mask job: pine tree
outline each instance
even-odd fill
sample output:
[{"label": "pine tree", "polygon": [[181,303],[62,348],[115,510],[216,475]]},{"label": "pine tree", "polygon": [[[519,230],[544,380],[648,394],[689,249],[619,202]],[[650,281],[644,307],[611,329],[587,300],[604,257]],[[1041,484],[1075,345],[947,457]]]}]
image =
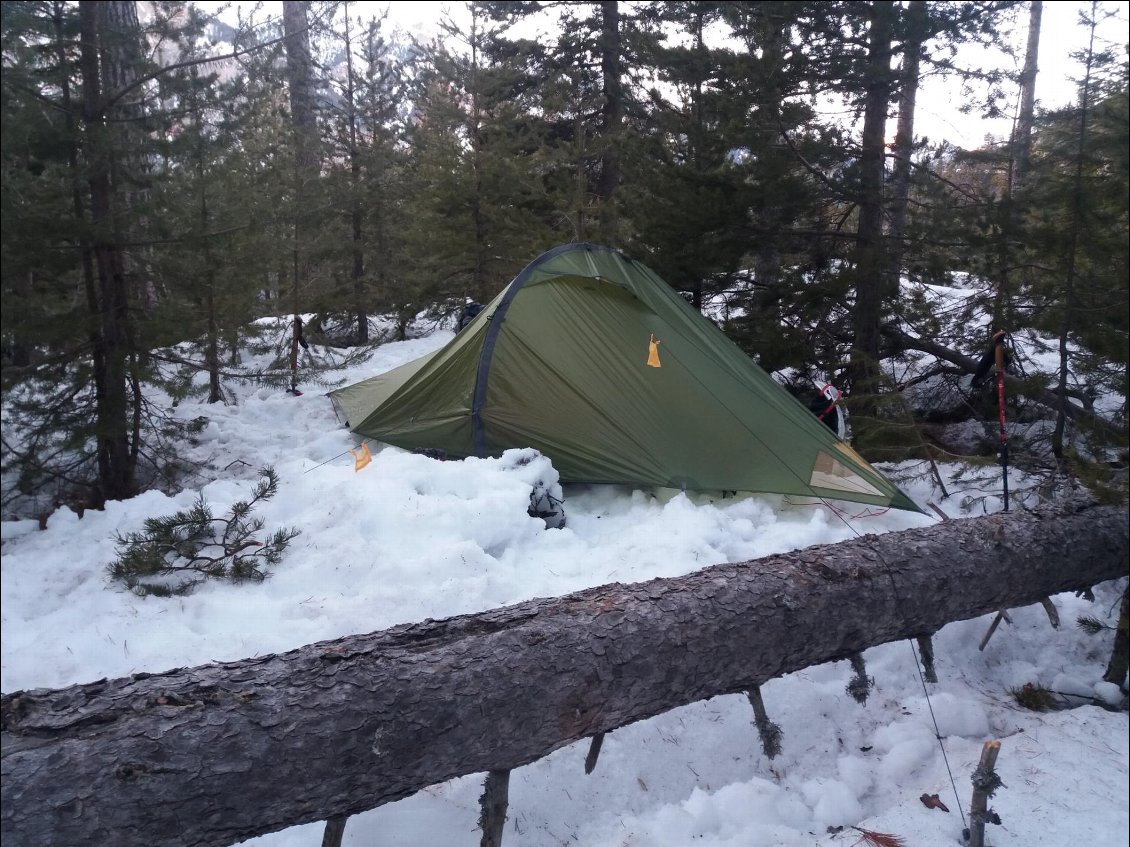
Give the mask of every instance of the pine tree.
[{"label": "pine tree", "polygon": [[546,127],[525,95],[522,79],[509,63],[490,61],[504,51],[500,44],[506,24],[494,22],[474,5],[467,30],[447,22],[445,44],[432,44],[425,53],[429,65],[416,81],[416,117],[409,132],[411,153],[408,163],[407,216],[413,223],[404,233],[410,286],[427,300],[461,305],[466,299],[487,302],[532,258],[562,239],[554,233],[553,207],[547,200],[553,175],[547,167],[543,142]]},{"label": "pine tree", "polygon": [[695,308],[702,310],[708,298],[730,286],[748,249],[747,216],[757,195],[747,166],[736,161],[732,151],[746,147],[746,137],[735,134],[735,126],[744,123],[733,103],[734,91],[723,91],[731,53],[707,45],[707,32],[720,26],[722,11],[719,4],[681,3],[656,5],[651,13],[660,25],[674,30],[665,43],[637,32],[636,73],[646,69],[662,84],[651,87],[647,100],[628,116],[627,142],[620,145],[626,153],[620,166],[625,178],[619,203],[632,234],[627,243],[630,252],[648,256],[649,263],[674,287],[686,293]]},{"label": "pine tree", "polygon": [[404,100],[403,58],[387,38],[385,17],[364,18],[356,13],[365,6],[346,4],[338,7],[329,4],[311,18],[311,54],[317,73],[318,130],[323,153],[314,206],[306,222],[311,258],[311,278],[304,290],[308,310],[316,313],[306,333],[312,338],[340,347],[369,343],[371,313],[390,310],[388,295],[400,256],[394,256],[400,194],[395,185],[402,156],[403,125],[410,107]]},{"label": "pine tree", "polygon": [[1077,106],[1047,114],[1037,121],[1032,152],[1032,169],[1023,200],[1031,261],[1041,270],[1034,275],[1031,290],[1032,324],[1057,338],[1059,364],[1055,390],[1059,398],[1051,449],[1061,461],[1081,445],[1067,430],[1071,402],[1091,406],[1096,396],[1114,391],[1126,396],[1128,309],[1128,228],[1127,193],[1130,189],[1127,147],[1127,64],[1095,42],[1094,33],[1101,10],[1096,7],[1080,22],[1091,34],[1090,46],[1078,56],[1083,69]]},{"label": "pine tree", "polygon": [[[199,59],[155,53],[155,62],[142,56],[142,36],[166,47],[184,10],[157,3],[143,33],[132,9],[100,4],[70,5],[59,2],[20,6],[20,14],[4,14],[5,39],[25,49],[5,51],[3,148],[5,346],[11,338],[12,362],[4,361],[5,419],[5,505],[20,497],[36,497],[35,511],[48,512],[61,501],[87,508],[151,484],[175,484],[164,477],[169,456],[162,445],[177,423],[146,395],[164,360],[151,348],[192,338],[193,316],[200,313],[200,288],[193,289],[194,275],[173,273],[171,255],[185,248],[185,233],[201,247],[200,194],[192,177],[201,149],[187,142],[185,129],[193,126],[188,79]],[[33,331],[26,336],[6,322],[11,317]],[[211,254],[208,267],[219,267],[220,251]],[[183,196],[173,194],[172,187],[190,188]]]}]

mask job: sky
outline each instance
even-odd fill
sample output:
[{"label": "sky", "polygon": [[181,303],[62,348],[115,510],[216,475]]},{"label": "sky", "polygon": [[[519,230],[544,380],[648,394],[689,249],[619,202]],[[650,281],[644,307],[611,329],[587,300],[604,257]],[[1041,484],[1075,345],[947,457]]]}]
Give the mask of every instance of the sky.
[{"label": "sky", "polygon": [[[1087,47],[1089,32],[1078,23],[1080,11],[1090,13],[1091,2],[1056,2],[1043,3],[1036,92],[1037,108],[1054,109],[1074,103],[1078,96],[1077,80],[1082,78],[1083,66],[1071,55]],[[1013,123],[1010,117],[994,120],[960,112],[963,97],[951,81],[924,84],[916,106],[916,134],[938,140],[942,138],[968,149],[980,145],[986,135],[990,134],[997,138],[1008,138]],[[1130,39],[1130,2],[1107,2],[1102,7],[1114,14],[1103,19],[1097,33],[1096,49],[1111,44],[1120,45],[1123,52]],[[985,64],[997,63],[1004,68],[1018,72],[1023,65],[1027,34],[1028,16],[1026,10],[1019,17],[1013,40],[1015,59],[1001,54],[983,56]],[[969,61],[981,60],[981,52],[968,48]],[[1018,99],[1017,93],[1010,108],[1015,109]]]},{"label": "sky", "polygon": [[[527,514],[531,485],[557,479],[550,459],[520,449],[496,458],[441,462],[388,446],[359,471],[349,450],[357,445],[318,386],[298,397],[258,383],[230,383],[233,402],[218,406],[184,400],[173,413],[210,419],[198,436],[181,444],[182,456],[202,466],[194,487],[172,496],[152,491],[80,517],[64,506],[41,529],[33,519],[0,522],[0,689],[7,693],[264,655],[350,634],[485,609],[603,584],[679,576],[706,566],[936,523],[935,516],[765,495],[724,499],[615,486],[564,487],[566,527],[554,530]],[[1001,740],[998,770],[1005,786],[992,801],[1003,825],[989,829],[994,847],[1079,844],[1124,847],[1130,840],[1130,736],[1126,713],[1103,708],[1122,694],[1102,680],[1112,636],[1089,636],[1073,624],[1083,614],[1113,625],[1125,579],[1098,586],[1093,604],[1071,593],[1053,598],[1064,625],[1054,630],[1040,606],[1014,610],[982,652],[977,647],[993,616],[949,624],[934,637],[939,683],[923,683],[910,642],[883,644],[864,653],[876,689],[863,707],[845,692],[851,671],[846,661],[811,667],[761,686],[769,717],[783,728],[783,753],[770,761],[760,746],[745,696],[722,696],[685,706],[609,733],[593,775],[582,770],[588,742],[572,744],[512,773],[505,847],[853,847],[864,829],[901,836],[908,847],[958,847],[968,813],[972,773],[985,740]],[[187,597],[142,599],[109,582],[105,568],[116,554],[115,534],[140,530],[144,520],[187,508],[202,495],[218,515],[247,494],[264,464],[272,464],[280,477],[279,493],[256,510],[267,526],[301,530],[268,581],[261,584],[207,584]],[[482,773],[439,784],[348,820],[345,847],[468,847],[480,843],[476,825]],[[919,463],[883,467],[920,506],[932,501],[955,519],[1001,510],[999,469],[958,482],[959,466],[941,465],[953,496],[944,498]],[[327,371],[326,379],[348,385],[437,349],[454,336],[443,328],[417,338],[378,346],[367,361]],[[322,825],[310,823],[244,842],[255,847],[313,847],[321,842]],[[1029,683],[1056,691],[1063,711],[1034,712],[1019,707],[1009,693]],[[273,354],[243,350],[246,368],[269,367]],[[332,362],[335,351],[312,344],[303,361]],[[921,795],[938,795],[949,811],[924,806]],[[1013,471],[1014,498],[1033,483]],[[286,324],[265,324],[283,340]],[[964,296],[957,289],[937,289],[938,296]]]}]

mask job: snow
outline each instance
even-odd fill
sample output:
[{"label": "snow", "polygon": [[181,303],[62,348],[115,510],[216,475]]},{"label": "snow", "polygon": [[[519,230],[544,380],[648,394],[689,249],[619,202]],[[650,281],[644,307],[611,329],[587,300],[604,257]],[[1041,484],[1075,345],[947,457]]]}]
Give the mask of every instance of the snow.
[{"label": "snow", "polygon": [[[154,491],[81,517],[64,507],[40,531],[35,520],[2,523],[2,691],[70,684],[283,651],[316,641],[484,609],[607,583],[676,576],[713,564],[935,523],[936,517],[766,496],[729,499],[612,487],[565,487],[567,526],[553,530],[526,513],[531,485],[557,482],[551,462],[532,451],[511,451],[499,458],[443,462],[391,448],[377,450],[369,467],[356,471],[349,450],[357,445],[318,388],[297,397],[255,384],[232,387],[237,402],[225,407],[183,402],[177,414],[211,420],[182,454],[203,465],[200,487],[170,497]],[[852,672],[845,662],[813,667],[762,686],[769,715],[783,730],[783,753],[772,761],[762,754],[747,698],[728,695],[692,704],[608,734],[595,773],[583,774],[584,743],[569,746],[512,773],[506,846],[652,847],[856,844],[862,828],[896,834],[915,847],[960,844],[972,773],[985,740],[1002,739],[998,769],[1006,787],[992,801],[1004,824],[989,830],[993,845],[1067,844],[1124,845],[1130,840],[1127,714],[1100,708],[1123,701],[1121,690],[1101,679],[1110,650],[1110,632],[1090,637],[1073,624],[1083,614],[1113,625],[1124,581],[1098,586],[1093,604],[1071,594],[1054,598],[1064,625],[1055,631],[1040,606],[1014,610],[982,653],[977,647],[992,617],[949,625],[934,637],[939,683],[923,686],[913,645],[903,641],[866,651],[867,671],[876,684],[865,706],[844,691]],[[290,525],[302,531],[265,584],[206,584],[187,597],[142,599],[109,583],[105,568],[115,555],[115,534],[140,529],[144,519],[186,508],[201,494],[218,514],[249,493],[260,467],[270,464],[280,476],[280,493],[257,509],[269,531]],[[449,781],[348,820],[345,845],[475,845],[481,774]],[[886,468],[920,505],[932,500],[954,517],[1001,509],[999,490],[975,490],[943,500],[920,466]],[[452,336],[442,329],[429,337],[382,345],[367,362],[336,374],[341,383],[362,379],[437,348]],[[1049,688],[1082,705],[1065,711],[1035,712],[1020,708],[1008,693],[1029,683]],[[321,843],[321,825],[308,825],[251,840],[258,847],[296,847]],[[937,793],[950,812],[927,808],[918,797]],[[954,491],[957,468],[943,468]]]}]

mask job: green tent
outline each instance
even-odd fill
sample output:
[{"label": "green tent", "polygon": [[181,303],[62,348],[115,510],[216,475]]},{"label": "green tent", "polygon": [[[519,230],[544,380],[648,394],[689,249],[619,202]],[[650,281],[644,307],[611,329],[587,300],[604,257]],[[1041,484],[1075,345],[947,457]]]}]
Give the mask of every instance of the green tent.
[{"label": "green tent", "polygon": [[355,433],[407,449],[440,449],[453,458],[496,455],[509,448],[532,446],[550,458],[564,482],[619,483],[703,491],[748,491],[824,497],[917,511],[915,504],[856,453],[648,268],[616,251],[588,244],[570,244],[549,251],[529,264],[465,329],[440,350],[373,378],[330,393],[335,404]]}]

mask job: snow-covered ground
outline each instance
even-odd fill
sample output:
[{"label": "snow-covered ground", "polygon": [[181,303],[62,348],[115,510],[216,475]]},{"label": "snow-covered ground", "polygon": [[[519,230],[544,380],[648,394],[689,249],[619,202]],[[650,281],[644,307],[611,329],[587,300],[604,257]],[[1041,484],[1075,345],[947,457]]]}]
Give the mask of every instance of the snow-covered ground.
[{"label": "snow-covered ground", "polygon": [[[401,623],[464,613],[615,581],[632,582],[873,533],[930,525],[936,517],[766,496],[719,500],[679,493],[566,487],[567,528],[549,529],[526,513],[531,483],[556,474],[544,457],[523,465],[513,453],[498,459],[441,462],[386,447],[359,473],[348,450],[356,445],[319,389],[294,398],[278,388],[233,387],[239,403],[224,407],[182,402],[178,414],[211,420],[185,454],[215,480],[171,498],[155,491],[80,517],[64,508],[41,531],[33,520],[2,524],[2,690],[9,692],[248,657]],[[865,654],[876,687],[865,707],[846,694],[847,663],[810,668],[762,686],[770,717],[783,727],[783,753],[771,762],[763,755],[744,696],[716,697],[610,733],[592,776],[583,773],[584,745],[570,746],[512,774],[507,847],[575,845],[650,847],[858,844],[862,829],[893,833],[911,847],[960,844],[972,772],[985,739],[1002,740],[998,769],[1006,786],[993,801],[1003,825],[989,828],[992,845],[1125,845],[1130,839],[1127,714],[1093,704],[1118,693],[1102,681],[1111,635],[1087,636],[1073,624],[1083,614],[1114,624],[1123,581],[1098,587],[1094,604],[1068,594],[1054,598],[1065,626],[1053,631],[1041,607],[1015,610],[982,653],[977,648],[990,618],[950,624],[935,637],[939,683],[924,688],[910,643],[885,644]],[[264,584],[207,584],[187,597],[143,599],[108,583],[106,567],[115,555],[115,533],[139,530],[144,519],[186,508],[202,493],[218,514],[250,491],[258,468],[271,464],[281,477],[279,494],[258,509],[269,530],[290,525],[302,531]],[[481,776],[467,776],[349,819],[345,845],[475,845]],[[998,493],[949,480],[953,496],[944,500],[920,466],[887,469],[920,505],[932,501],[955,517],[1000,509]],[[338,375],[345,383],[364,378],[434,349],[451,337],[444,330],[425,338],[381,346],[368,362]],[[1037,713],[1018,707],[1008,692],[1027,683],[1077,695],[1078,709]],[[260,847],[319,845],[321,826],[304,826],[253,840]],[[950,812],[927,808],[918,798],[937,793]]]}]

